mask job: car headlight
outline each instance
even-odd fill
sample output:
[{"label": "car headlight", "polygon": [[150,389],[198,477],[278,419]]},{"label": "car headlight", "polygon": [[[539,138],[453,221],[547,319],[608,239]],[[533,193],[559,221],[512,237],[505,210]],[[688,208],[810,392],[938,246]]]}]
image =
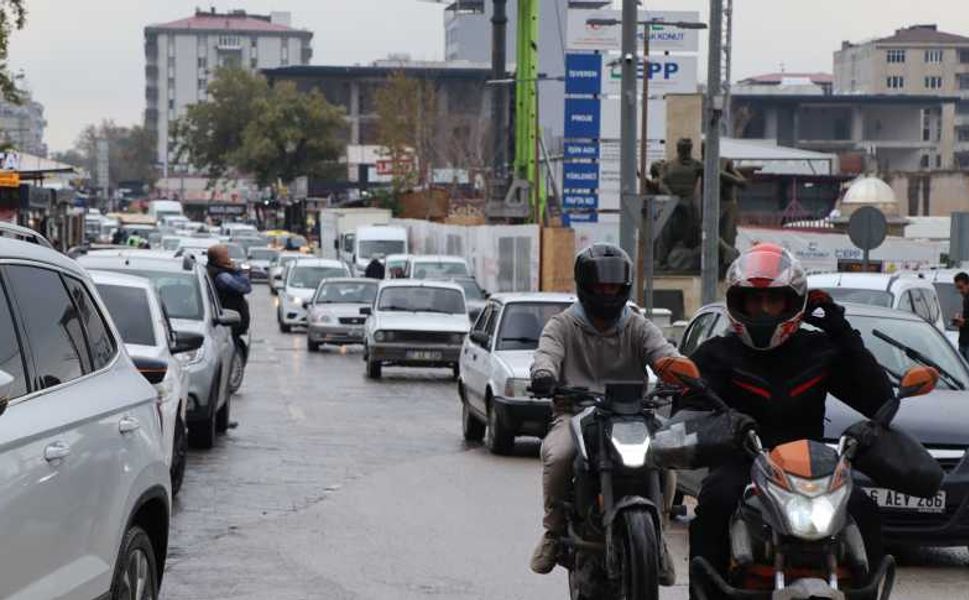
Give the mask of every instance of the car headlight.
[{"label": "car headlight", "polygon": [[314,323],[319,323],[319,324],[332,322],[333,318],[327,313],[323,312],[313,312],[310,320]]},{"label": "car headlight", "polygon": [[531,383],[529,379],[520,379],[510,378],[506,380],[504,393],[507,398],[528,398],[528,388]]},{"label": "car headlight", "polygon": [[300,297],[295,295],[291,295],[289,298],[290,302],[297,305],[301,306],[303,302],[301,298]]},{"label": "car headlight", "polygon": [[463,344],[466,334],[462,333],[455,333],[450,336],[450,343],[454,345],[458,345]]},{"label": "car headlight", "polygon": [[[771,483],[768,487],[768,492],[781,506],[791,534],[802,539],[814,541],[829,537],[833,534],[833,527],[835,523],[835,516],[841,512],[848,498],[849,485],[844,485],[833,491],[819,494],[813,497],[781,489],[778,485]],[[792,477],[796,490],[805,487]],[[809,485],[811,494],[815,486]],[[826,489],[825,485],[817,488]]]},{"label": "car headlight", "polygon": [[175,355],[177,359],[183,365],[191,365],[202,361],[204,357],[204,346],[200,346],[198,349],[180,353]]},{"label": "car headlight", "polygon": [[375,341],[380,342],[387,341],[387,340],[389,336],[383,331],[376,331],[373,336]]}]

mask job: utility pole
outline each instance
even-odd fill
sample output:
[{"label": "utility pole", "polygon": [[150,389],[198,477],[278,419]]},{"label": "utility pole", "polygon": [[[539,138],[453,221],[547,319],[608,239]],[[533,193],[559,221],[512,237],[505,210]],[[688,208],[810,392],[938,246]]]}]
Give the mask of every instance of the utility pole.
[{"label": "utility pole", "polygon": [[[641,217],[641,208],[642,202],[637,192],[636,161],[637,117],[637,56],[638,5],[637,0],[623,0],[622,9],[622,37],[621,122],[620,163],[621,188],[620,223],[620,246],[630,257],[638,255],[635,239],[636,233]],[[637,272],[633,282],[638,290],[642,283],[642,274]]]},{"label": "utility pole", "polygon": [[[496,85],[492,90],[492,150],[493,154],[491,196],[494,203],[504,202],[505,184],[507,177],[507,138],[506,121],[508,88]],[[507,5],[507,0],[493,0],[494,8],[492,19],[492,80],[501,80],[506,78]]]},{"label": "utility pole", "polygon": [[706,101],[706,140],[704,157],[703,197],[702,208],[701,303],[706,304],[716,301],[719,270],[719,252],[720,142],[720,132],[723,101],[721,86],[721,67],[723,32],[723,0],[710,0],[709,62],[707,83],[708,89]]},{"label": "utility pole", "polygon": [[638,239],[636,264],[638,275],[644,279],[637,284],[637,304],[645,309],[647,318],[653,318],[653,273],[654,269],[653,242],[653,202],[649,195],[648,174],[648,112],[650,69],[650,49],[651,25],[648,21],[644,26],[642,116],[640,144],[640,193],[642,197],[642,203],[640,234]]}]

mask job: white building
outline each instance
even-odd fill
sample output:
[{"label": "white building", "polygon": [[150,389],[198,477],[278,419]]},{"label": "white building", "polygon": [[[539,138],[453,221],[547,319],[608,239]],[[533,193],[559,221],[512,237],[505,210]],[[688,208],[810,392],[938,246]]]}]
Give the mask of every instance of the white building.
[{"label": "white building", "polygon": [[8,144],[18,151],[43,157],[47,156],[47,147],[43,140],[46,124],[43,105],[31,99],[30,94],[25,94],[22,103],[18,104],[0,99],[0,141]]},{"label": "white building", "polygon": [[196,11],[194,16],[164,24],[145,27],[146,85],[145,125],[157,132],[158,161],[165,164],[173,157],[173,148],[169,138],[170,125],[184,113],[188,105],[207,99],[207,85],[219,66],[235,66],[254,71],[270,68],[310,64],[312,32],[291,27],[290,12],[275,12],[268,16],[249,14],[242,10],[234,10],[223,14],[212,11]]}]

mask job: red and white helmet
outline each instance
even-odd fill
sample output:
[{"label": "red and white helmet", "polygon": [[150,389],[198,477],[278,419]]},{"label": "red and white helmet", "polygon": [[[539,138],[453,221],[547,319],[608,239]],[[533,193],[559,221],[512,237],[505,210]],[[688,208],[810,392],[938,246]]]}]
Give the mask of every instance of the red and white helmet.
[{"label": "red and white helmet", "polygon": [[[741,254],[730,267],[726,275],[726,302],[728,315],[734,331],[747,346],[758,350],[770,350],[782,344],[798,330],[806,307],[808,292],[805,271],[793,255],[781,246],[766,243],[756,245]],[[779,302],[783,302],[783,310],[773,317],[763,314],[751,315],[747,313],[748,295],[766,293],[774,294]]]}]

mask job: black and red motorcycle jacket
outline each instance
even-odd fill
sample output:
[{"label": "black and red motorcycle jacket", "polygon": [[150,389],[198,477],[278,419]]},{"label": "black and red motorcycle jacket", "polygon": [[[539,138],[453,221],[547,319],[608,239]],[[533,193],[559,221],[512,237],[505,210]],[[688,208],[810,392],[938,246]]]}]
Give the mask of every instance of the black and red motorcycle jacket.
[{"label": "black and red motorcycle jacket", "polygon": [[696,363],[703,378],[728,406],[751,417],[757,422],[761,439],[767,448],[799,439],[824,440],[826,395],[830,394],[870,418],[893,395],[891,384],[885,372],[865,346],[860,335],[847,327],[833,335],[819,331],[800,330],[779,347],[768,351],[753,350],[732,333],[712,338],[699,346],[690,358]]}]

